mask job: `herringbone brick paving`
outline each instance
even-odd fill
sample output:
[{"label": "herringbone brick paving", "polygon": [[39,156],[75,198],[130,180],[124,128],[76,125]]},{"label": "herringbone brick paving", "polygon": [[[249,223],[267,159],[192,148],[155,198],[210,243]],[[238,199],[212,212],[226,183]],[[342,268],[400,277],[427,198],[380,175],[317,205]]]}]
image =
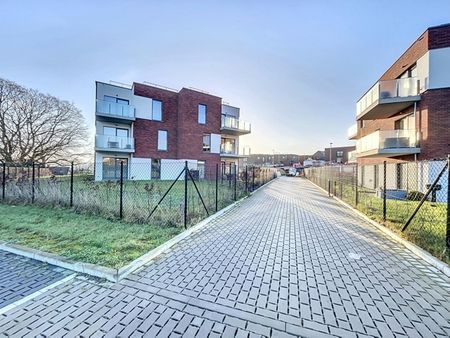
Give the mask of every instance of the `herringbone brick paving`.
[{"label": "herringbone brick paving", "polygon": [[150,264],[120,283],[114,284],[79,278],[13,310],[0,318],[0,331],[6,336],[144,336],[212,336],[236,337],[261,336],[282,336],[401,337],[450,337],[450,280],[409,251],[321,192],[308,181],[296,178],[282,178],[272,183],[197,233],[184,240]]}]

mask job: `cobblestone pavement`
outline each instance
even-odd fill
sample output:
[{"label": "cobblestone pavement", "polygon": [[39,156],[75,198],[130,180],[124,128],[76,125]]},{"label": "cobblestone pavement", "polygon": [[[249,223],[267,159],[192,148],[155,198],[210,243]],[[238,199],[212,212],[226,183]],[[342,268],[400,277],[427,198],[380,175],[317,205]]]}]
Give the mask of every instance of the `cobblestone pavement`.
[{"label": "cobblestone pavement", "polygon": [[0,309],[37,291],[67,276],[70,272],[60,268],[9,253],[0,250]]},{"label": "cobblestone pavement", "polygon": [[428,264],[341,205],[328,197],[306,180],[295,178],[281,178],[266,187],[194,235],[184,240],[150,264],[118,284],[106,283],[80,277],[12,310],[0,318],[0,331],[5,336],[121,336],[247,337],[260,336],[288,337],[292,336],[319,337],[339,336],[344,337],[450,337],[450,279],[432,268]]}]

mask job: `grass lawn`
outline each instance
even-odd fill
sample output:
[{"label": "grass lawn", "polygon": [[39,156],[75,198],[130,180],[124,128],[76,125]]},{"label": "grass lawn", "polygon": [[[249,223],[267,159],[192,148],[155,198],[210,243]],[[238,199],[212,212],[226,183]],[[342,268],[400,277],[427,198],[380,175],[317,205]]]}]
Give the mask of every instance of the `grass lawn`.
[{"label": "grass lawn", "polygon": [[68,209],[46,208],[28,205],[16,205],[0,204],[0,240],[60,255],[78,261],[96,264],[113,268],[120,268],[152,249],[165,242],[181,232],[181,228],[157,226],[109,220],[99,216],[76,213]]}]

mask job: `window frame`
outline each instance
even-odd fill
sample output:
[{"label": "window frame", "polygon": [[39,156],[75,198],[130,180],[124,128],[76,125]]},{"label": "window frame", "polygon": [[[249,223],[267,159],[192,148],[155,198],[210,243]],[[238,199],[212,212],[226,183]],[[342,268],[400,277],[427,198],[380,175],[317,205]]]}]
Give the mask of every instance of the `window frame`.
[{"label": "window frame", "polygon": [[[157,151],[168,151],[168,131],[163,129],[159,129],[157,135]],[[165,135],[165,149],[161,149],[160,146],[160,133],[164,133]]]},{"label": "window frame", "polygon": [[[202,147],[204,153],[211,153],[211,134],[203,134],[202,138],[202,142],[203,146]],[[207,137],[209,139],[209,143],[208,145],[207,143],[205,147],[205,137]]]},{"label": "window frame", "polygon": [[[197,120],[198,124],[206,125],[207,123],[207,105],[199,103],[198,106],[197,116]],[[204,107],[204,122],[201,122],[200,119],[201,116],[200,113],[201,112],[200,107]]]},{"label": "window frame", "polygon": [[[151,120],[154,121],[162,122],[163,120],[163,101],[155,99],[152,99],[152,105]],[[153,104],[156,102],[160,103],[160,110],[159,115],[160,113],[160,119],[156,119],[155,117],[154,110],[155,105]]]}]

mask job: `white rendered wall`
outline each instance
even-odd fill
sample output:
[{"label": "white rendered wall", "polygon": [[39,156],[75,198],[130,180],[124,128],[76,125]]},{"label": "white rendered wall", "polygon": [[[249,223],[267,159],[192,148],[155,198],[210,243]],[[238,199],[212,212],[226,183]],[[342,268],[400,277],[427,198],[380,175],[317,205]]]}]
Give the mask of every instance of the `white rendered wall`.
[{"label": "white rendered wall", "polygon": [[151,178],[151,158],[131,158],[129,169],[130,175],[129,173],[129,178],[132,180],[150,180]]},{"label": "white rendered wall", "polygon": [[[161,159],[161,180],[172,180],[176,179],[183,169],[185,165],[185,161],[188,161],[188,168],[193,170],[197,170],[198,166],[197,165],[197,160],[193,160],[177,159],[178,160],[170,159]],[[184,175],[181,175],[180,179],[184,179]]]},{"label": "white rendered wall", "polygon": [[219,134],[211,134],[211,148],[210,152],[212,153],[219,154],[220,152],[221,139],[221,135]]},{"label": "white rendered wall", "polygon": [[429,51],[429,89],[446,88],[450,87],[450,47],[446,48],[434,49]]}]

